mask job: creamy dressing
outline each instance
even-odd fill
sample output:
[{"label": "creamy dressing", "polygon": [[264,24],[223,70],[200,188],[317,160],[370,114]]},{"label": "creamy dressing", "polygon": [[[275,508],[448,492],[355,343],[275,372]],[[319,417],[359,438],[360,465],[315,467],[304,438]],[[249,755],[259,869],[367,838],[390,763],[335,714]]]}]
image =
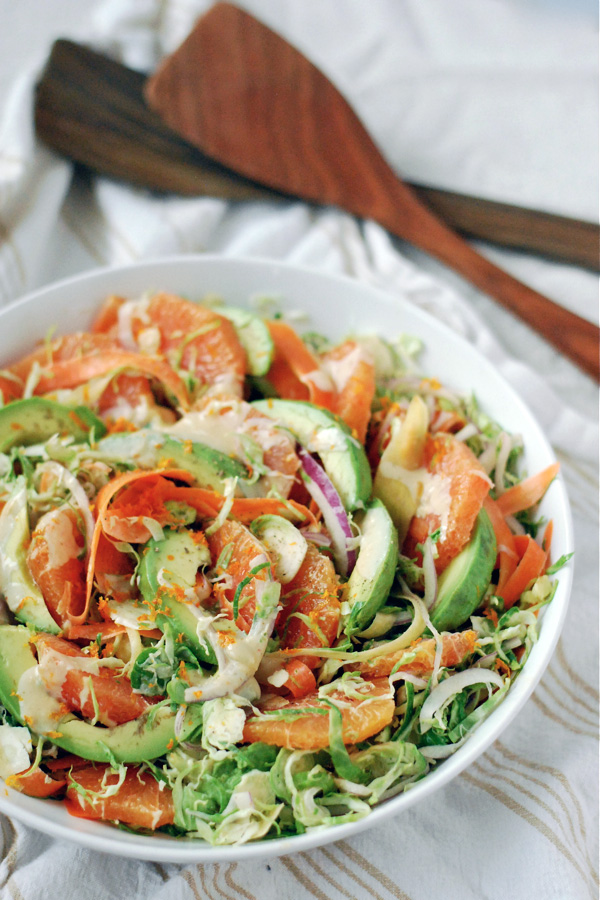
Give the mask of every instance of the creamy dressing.
[{"label": "creamy dressing", "polygon": [[50,695],[40,676],[38,665],[29,668],[24,672],[19,680],[16,692],[18,696],[21,716],[35,733],[43,735],[58,731],[58,724],[65,714],[64,705]]},{"label": "creamy dressing", "polygon": [[48,561],[44,571],[51,571],[60,568],[79,556],[82,549],[78,544],[75,537],[73,523],[62,506],[45,514],[37,524],[36,531],[44,533],[45,541],[47,545]]},{"label": "creamy dressing", "polygon": [[428,473],[429,477],[425,479],[419,504],[417,508],[416,515],[423,518],[429,515],[434,515],[440,518],[441,541],[445,538],[447,531],[451,502],[450,486],[451,478],[435,473]]},{"label": "creamy dressing", "polygon": [[441,539],[445,537],[447,530],[451,503],[450,478],[438,473],[431,473],[424,467],[411,470],[390,462],[382,460],[379,469],[384,477],[401,482],[406,486],[417,504],[416,516],[423,518],[429,515],[434,515],[440,519]]},{"label": "creamy dressing", "polygon": [[202,443],[228,455],[240,456],[241,447],[239,436],[245,417],[241,402],[235,400],[225,403],[214,400],[208,403],[202,410],[196,410],[186,413],[176,424],[162,430],[180,440],[189,440]]},{"label": "creamy dressing", "polygon": [[159,329],[155,326],[150,326],[140,330],[137,336],[137,342],[141,352],[150,355],[155,355],[159,353],[161,342],[161,334]]},{"label": "creamy dressing", "polygon": [[361,347],[357,345],[352,351],[339,360],[328,359],[322,362],[322,371],[327,374],[335,389],[339,393],[343,391],[352,375],[364,356],[364,353]]},{"label": "creamy dressing", "polygon": [[314,385],[319,390],[330,392],[334,390],[334,387],[331,379],[328,373],[322,369],[315,369],[301,376],[301,380],[305,383],[309,383]]},{"label": "creamy dressing", "polygon": [[145,608],[131,600],[115,601],[108,599],[108,607],[111,618],[117,625],[121,625],[130,630],[137,631],[142,629],[155,628],[155,623],[150,619],[147,608]]},{"label": "creamy dressing", "polygon": [[316,430],[312,433],[307,444],[307,449],[309,452],[321,454],[325,452],[338,451],[344,453],[347,449],[348,435],[344,433],[341,429],[334,425],[329,427]]},{"label": "creamy dressing", "polygon": [[30,732],[27,728],[19,726],[11,726],[3,723],[0,727],[0,777],[5,779],[12,775],[18,775],[30,766],[30,754],[32,750],[32,744]]},{"label": "creamy dressing", "polygon": [[95,657],[73,656],[62,654],[53,648],[44,648],[40,661],[37,667],[39,677],[50,694],[57,699],[60,699],[64,682],[69,672],[77,671],[90,675],[98,675],[101,667],[108,668],[122,667],[120,661],[112,659],[100,659]]},{"label": "creamy dressing", "polygon": [[[252,464],[245,451],[243,436],[251,437],[258,445],[264,454],[277,447],[281,447],[291,455],[294,455],[294,444],[287,434],[283,432],[267,416],[257,415],[251,405],[234,397],[225,399],[210,398],[201,409],[190,411],[172,426],[161,427],[162,431],[183,441],[188,440],[204,444],[227,455],[237,458]],[[293,481],[293,476],[283,474],[269,468],[266,475],[261,477],[256,485],[246,486],[243,491],[249,496],[266,494],[271,487],[287,497]]]}]

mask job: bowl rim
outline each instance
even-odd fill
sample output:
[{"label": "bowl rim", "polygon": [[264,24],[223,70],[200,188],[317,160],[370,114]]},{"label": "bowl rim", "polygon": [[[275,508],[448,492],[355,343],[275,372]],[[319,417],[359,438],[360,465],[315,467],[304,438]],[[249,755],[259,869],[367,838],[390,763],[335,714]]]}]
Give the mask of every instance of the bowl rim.
[{"label": "bowl rim", "polygon": [[[75,818],[65,824],[47,815],[49,801],[26,797],[13,790],[0,792],[0,811],[44,833],[69,840],[97,851],[143,860],[179,863],[206,862],[229,862],[272,857],[307,850],[355,835],[403,812],[451,782],[491,745],[521,711],[543,675],[556,647],[568,609],[573,577],[573,560],[561,570],[557,594],[547,612],[552,612],[551,631],[544,615],[540,635],[525,666],[501,703],[459,750],[408,790],[375,806],[367,816],[354,822],[317,829],[299,835],[234,845],[215,846],[196,839],[130,834],[107,824]],[[108,277],[125,278],[131,273],[163,271],[172,268],[221,267],[253,270],[271,279],[297,277],[323,283],[335,283],[338,287],[372,296],[375,302],[395,307],[397,315],[403,309],[424,328],[429,327],[482,363],[488,375],[494,375],[519,413],[536,432],[545,456],[551,461],[557,458],[532,412],[498,370],[475,346],[443,322],[404,298],[350,276],[263,257],[227,257],[215,254],[182,254],[141,260],[123,265],[110,265],[80,272],[31,291],[0,310],[0,322],[60,291],[95,285]],[[563,476],[559,473],[554,501],[562,514],[566,553],[573,551],[573,521]],[[535,667],[530,665],[533,656]]]}]

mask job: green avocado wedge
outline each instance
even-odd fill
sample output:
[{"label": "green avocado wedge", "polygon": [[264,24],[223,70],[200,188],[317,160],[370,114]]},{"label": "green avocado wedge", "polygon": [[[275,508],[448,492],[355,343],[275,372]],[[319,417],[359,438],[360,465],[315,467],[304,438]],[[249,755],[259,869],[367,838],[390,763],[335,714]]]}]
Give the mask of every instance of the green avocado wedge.
[{"label": "green avocado wedge", "polygon": [[144,549],[139,568],[139,585],[144,604],[140,604],[140,617],[152,610],[156,612],[155,623],[164,632],[167,621],[176,634],[183,634],[200,660],[208,664],[217,664],[214,652],[208,642],[202,642],[198,636],[199,619],[190,605],[183,599],[194,586],[198,570],[211,564],[210,552],[206,544],[195,541],[192,533],[186,530],[176,531],[165,529],[163,538],[159,540],[151,539]]},{"label": "green avocado wedge", "polygon": [[224,493],[224,481],[228,478],[246,479],[249,473],[243,463],[201,443],[181,441],[160,432],[149,429],[142,429],[135,432],[127,432],[112,434],[98,442],[96,450],[101,459],[113,462],[121,462],[125,459],[142,468],[155,468],[163,465],[167,462],[172,467],[183,469],[191,474],[198,485],[211,489],[218,493]]},{"label": "green avocado wedge", "polygon": [[60,629],[48,610],[42,593],[30,574],[27,564],[26,555],[30,539],[30,530],[27,503],[27,491],[24,476],[19,476],[15,481],[11,494],[0,515],[0,593],[17,620],[25,623],[38,630],[58,634]]},{"label": "green avocado wedge", "polygon": [[274,419],[283,427],[289,430],[306,450],[318,454],[327,473],[340,496],[346,510],[350,511],[364,507],[371,494],[372,488],[371,470],[363,446],[353,436],[348,426],[337,416],[327,410],[305,401],[274,399],[253,401],[254,408]]},{"label": "green avocado wedge", "polygon": [[374,499],[367,506],[366,512],[356,519],[362,534],[360,548],[355,567],[349,577],[347,588],[347,600],[351,608],[344,630],[347,635],[351,636],[367,628],[387,598],[394,580],[398,556],[398,535],[387,509],[380,500]]},{"label": "green avocado wedge", "polygon": [[267,326],[264,321],[249,311],[241,308],[224,306],[215,308],[215,311],[227,318],[232,322],[239,340],[246,353],[248,362],[248,373],[253,376],[258,377],[264,376],[270,368],[274,354],[274,344]]},{"label": "green avocado wedge", "polygon": [[69,407],[42,397],[32,397],[14,401],[0,408],[0,452],[6,453],[14,446],[25,446],[44,442],[56,434],[72,436],[76,442],[88,441],[91,432],[95,440],[106,434],[106,426],[86,407]]},{"label": "green avocado wedge", "polygon": [[478,515],[469,543],[450,563],[438,578],[437,598],[430,611],[430,618],[433,626],[439,631],[456,631],[473,614],[479,605],[490,582],[497,556],[497,547],[494,531],[487,513],[482,509]]},{"label": "green avocado wedge", "polygon": [[265,514],[255,519],[250,525],[250,529],[266,549],[274,567],[276,579],[283,584],[288,584],[298,572],[305,558],[307,551],[307,541],[301,533],[289,520],[277,515]]},{"label": "green avocado wedge", "polygon": [[[140,763],[163,755],[176,744],[174,732],[175,714],[166,706],[130,722],[109,728],[88,723],[69,714],[57,722],[51,738],[52,742],[66,751],[92,761],[109,762],[114,758],[120,763]],[[29,642],[30,633],[24,626],[2,625],[0,629],[0,701],[16,720],[22,724],[26,724],[18,691],[21,680],[27,671],[36,666],[36,661]],[[43,706],[45,699],[43,691],[39,690],[35,693],[38,707]],[[47,695],[47,703],[50,708],[55,701]]]}]

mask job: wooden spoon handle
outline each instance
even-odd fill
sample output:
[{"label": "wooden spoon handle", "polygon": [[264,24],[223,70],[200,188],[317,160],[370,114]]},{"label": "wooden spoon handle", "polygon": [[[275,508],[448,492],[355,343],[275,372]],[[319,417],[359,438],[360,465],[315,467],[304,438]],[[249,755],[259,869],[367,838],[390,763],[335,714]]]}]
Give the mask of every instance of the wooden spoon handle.
[{"label": "wooden spoon handle", "polygon": [[[409,202],[408,189],[405,183],[402,187],[402,222],[390,206],[379,220],[391,232],[403,237],[407,230],[406,213],[410,213],[411,242],[450,267],[532,327],[588,374],[600,382],[600,329],[595,324],[565,308],[521,282],[479,253],[428,210],[415,198],[414,206]],[[390,181],[388,198],[393,199],[393,187]]]},{"label": "wooden spoon handle", "polygon": [[480,198],[407,181],[419,199],[450,227],[467,236],[534,253],[553,259],[574,264],[598,272],[600,268],[600,229],[597,223],[584,221],[492,200]]},{"label": "wooden spoon handle", "polygon": [[[54,44],[48,62],[36,88],[35,118],[38,137],[55,150],[95,171],[158,191],[170,191],[190,196],[207,195],[236,200],[277,199],[284,195],[249,180],[209,159],[175,132],[143,101],[145,76],[83,45],[59,38]],[[600,228],[597,224],[424,185],[408,182],[420,199],[451,227],[465,235],[600,271]]]},{"label": "wooden spoon handle", "polygon": [[467,244],[460,242],[453,251],[449,243],[442,248],[437,247],[434,255],[442,261],[450,263],[452,267],[487,294],[498,301],[545,338],[591,376],[600,382],[600,330],[595,324],[563,307],[518,280],[475,251]]}]

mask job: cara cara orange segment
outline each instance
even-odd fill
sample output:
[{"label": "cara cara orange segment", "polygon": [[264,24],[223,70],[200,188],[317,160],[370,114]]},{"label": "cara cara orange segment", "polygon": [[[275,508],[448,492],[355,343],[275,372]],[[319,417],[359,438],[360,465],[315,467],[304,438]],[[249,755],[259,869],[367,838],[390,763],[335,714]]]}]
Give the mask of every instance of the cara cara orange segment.
[{"label": "cara cara orange segment", "polygon": [[[238,627],[248,632],[252,624],[256,606],[255,600],[257,583],[273,579],[273,570],[270,564],[251,575],[252,570],[269,561],[264,547],[244,525],[232,520],[227,520],[214,533],[206,536],[216,574],[219,579],[214,584],[214,593],[218,600],[222,611],[231,619],[234,615],[234,601],[237,593],[238,597],[238,615],[236,621]],[[247,577],[249,579],[238,594],[238,588]]]},{"label": "cara cara orange segment", "polygon": [[174,808],[171,789],[161,785],[152,774],[132,767],[127,769],[125,779],[114,794],[94,800],[86,799],[86,794],[102,793],[105,787],[118,784],[118,774],[110,771],[106,765],[92,765],[69,772],[68,780],[66,806],[69,813],[78,817],[113,821],[140,828],[155,829],[174,822]]},{"label": "cara cara orange segment", "polygon": [[[413,646],[360,663],[356,667],[366,679],[388,676],[393,672],[406,673],[425,678],[429,677],[433,671],[437,649],[437,641],[433,638],[425,638],[417,641]],[[454,633],[446,632],[441,635],[442,647],[440,662],[441,667],[453,668],[461,663],[474,652],[477,638],[476,631],[468,630]]]},{"label": "cara cara orange segment", "polygon": [[67,622],[69,613],[77,613],[82,611],[85,605],[85,594],[86,564],[82,554],[85,549],[85,538],[80,528],[80,521],[76,512],[70,507],[65,506],[45,514],[39,521],[33,533],[26,557],[29,572],[41,591],[50,614],[58,624],[63,625]]},{"label": "cara cara orange segment", "polygon": [[[83,652],[77,645],[53,635],[43,634],[35,639],[40,664],[39,674],[49,694],[64,703],[70,711],[81,713],[85,718],[93,720],[96,716],[100,723],[109,727],[127,722],[137,718],[145,712],[154,701],[134,692],[127,676],[117,674],[111,669],[99,665],[98,674],[88,671],[94,659]],[[85,660],[88,665],[83,669],[81,660]],[[70,657],[74,662],[69,665]]]},{"label": "cara cara orange segment", "polygon": [[428,435],[425,445],[423,464],[429,473],[437,477],[442,490],[448,492],[449,503],[446,523],[442,522],[442,516],[435,511],[412,518],[403,547],[403,553],[418,560],[422,557],[416,545],[424,543],[429,535],[442,528],[441,536],[435,545],[438,553],[435,563],[436,571],[440,574],[468,542],[478,515],[492,483],[470,448],[450,435],[434,435]]},{"label": "cara cara orange segment", "polygon": [[331,374],[337,389],[330,408],[341,417],[360,441],[364,444],[371,415],[371,407],[375,392],[375,367],[361,346],[352,341],[347,341],[321,356],[321,364],[324,371]]},{"label": "cara cara orange segment", "polygon": [[[291,649],[331,646],[337,636],[341,610],[339,595],[340,585],[332,561],[309,542],[305,558],[296,575],[283,589],[281,601],[282,609],[277,619],[275,627],[281,638],[281,649]],[[308,656],[302,660],[312,669],[318,666],[322,663],[318,657]]]},{"label": "cara cara orange segment", "polygon": [[[169,293],[158,293],[132,314],[130,324],[133,337],[139,343],[141,334],[152,329],[157,331],[158,344],[154,352],[165,355],[175,368],[189,371],[204,384],[221,384],[223,388],[236,396],[241,396],[247,367],[246,354],[230,321],[213,310]],[[108,328],[110,334],[115,334],[118,314],[119,298],[112,298],[110,305],[103,310],[95,328]]]},{"label": "cara cara orange segment", "polygon": [[[248,718],[244,727],[243,740],[248,743],[258,741],[290,749],[307,750],[325,749],[329,746],[329,707],[315,691],[301,699],[287,702],[280,697],[273,697],[260,704],[261,712],[272,710],[275,714],[273,718],[254,716]],[[345,695],[332,693],[329,698],[333,703],[337,700],[343,701],[342,716],[342,735],[345,744],[355,744],[376,734],[392,721],[395,709],[395,702],[387,678],[365,682],[364,699],[350,699]],[[293,717],[288,719],[275,717],[277,709],[282,709],[287,713],[292,713]]]}]

